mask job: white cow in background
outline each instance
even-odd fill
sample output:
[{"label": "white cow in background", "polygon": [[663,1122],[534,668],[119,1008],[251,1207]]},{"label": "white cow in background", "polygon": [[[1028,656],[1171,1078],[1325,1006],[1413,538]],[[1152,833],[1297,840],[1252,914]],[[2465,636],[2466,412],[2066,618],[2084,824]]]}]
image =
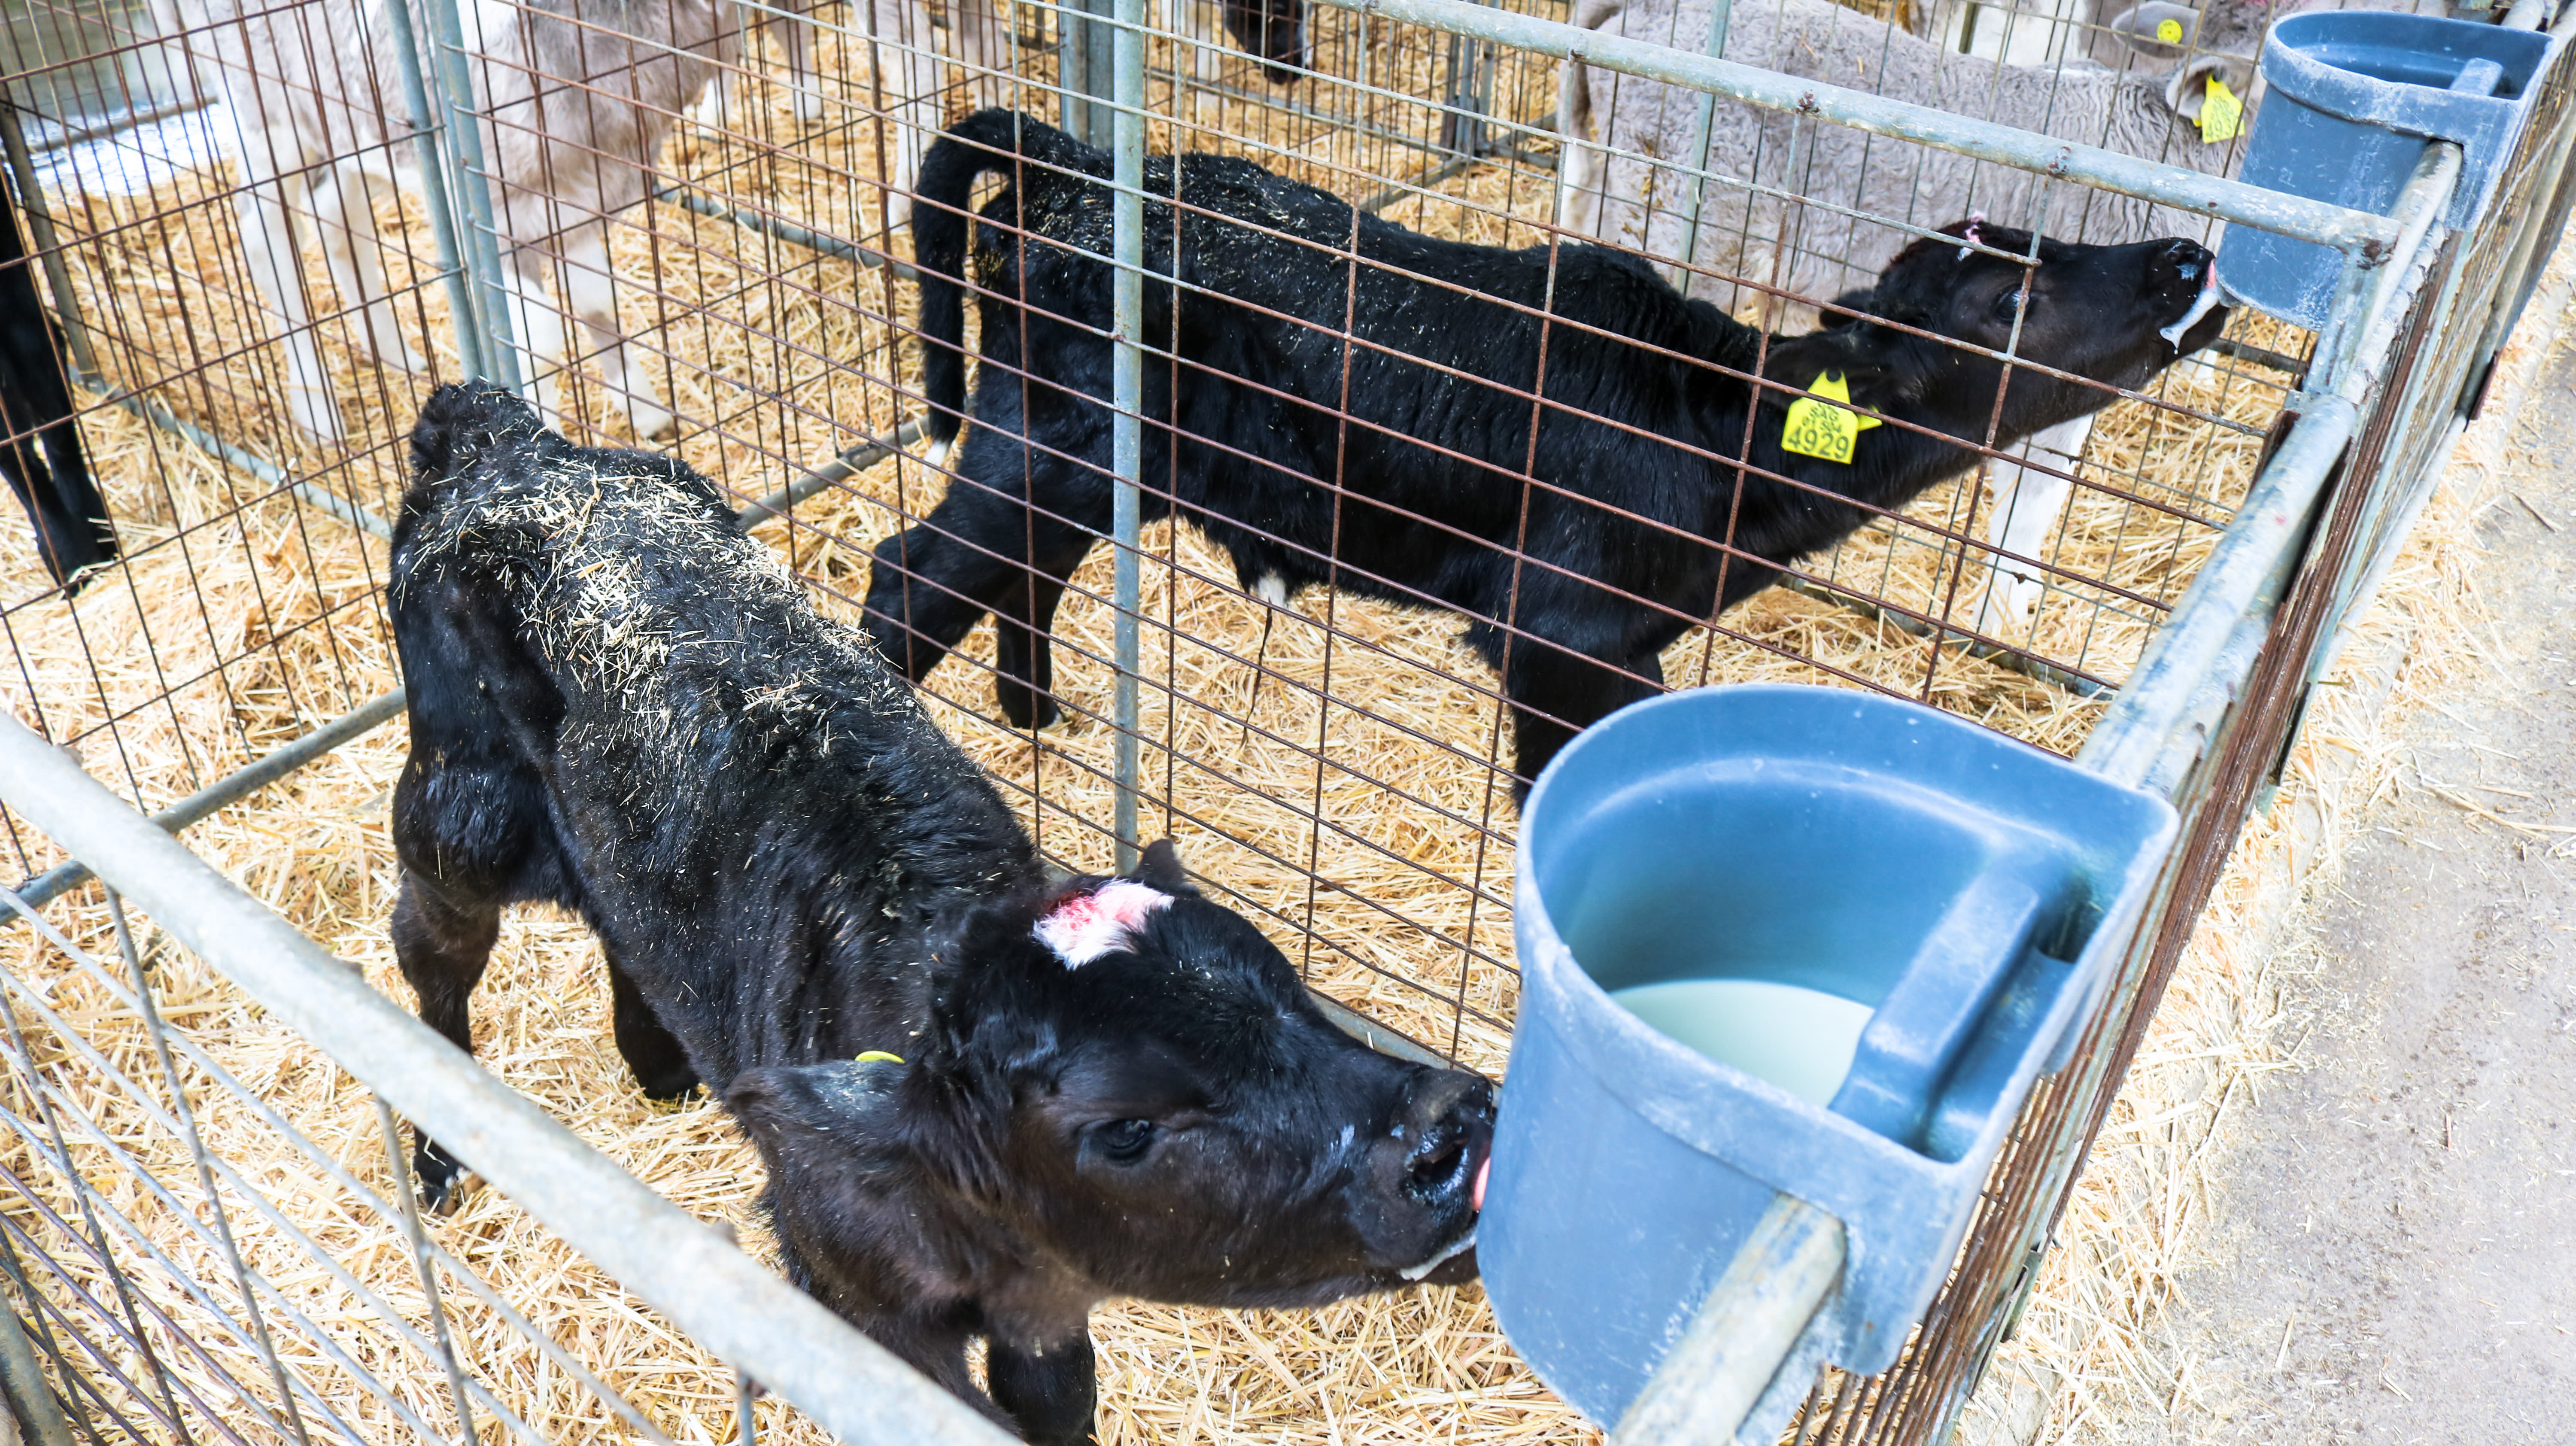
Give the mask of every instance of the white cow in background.
[{"label": "white cow in background", "polygon": [[[889,131],[884,159],[889,229],[907,224],[918,166],[942,124],[946,88],[935,28],[923,0],[852,0],[851,34],[870,49]],[[1295,79],[1305,58],[1305,0],[1157,0],[1164,25],[1187,51],[1202,106],[1219,77],[1224,57],[1219,31],[1229,32],[1244,51],[1262,60],[1270,80],[1283,85]],[[1024,97],[1014,92],[1015,22],[1011,0],[946,0],[951,56],[964,73],[967,99],[973,108],[1012,104],[1045,108],[1045,90],[1031,87]],[[793,9],[801,0],[744,0],[747,12],[783,29],[796,116],[807,123],[824,117],[828,103],[810,57],[813,22]],[[720,125],[726,103],[721,77],[690,113],[704,123]],[[1059,26],[1072,19],[1068,11],[1057,11]]]},{"label": "white cow in background", "polygon": [[[632,365],[618,317],[605,218],[645,199],[651,160],[678,113],[736,53],[738,26],[733,0],[465,0],[458,7],[478,109],[497,229],[504,243],[508,320],[538,405],[552,416],[556,373],[568,364],[566,314],[583,323],[605,381],[641,437],[670,436],[676,423],[648,368]],[[285,330],[290,414],[309,431],[336,441],[344,435],[336,401],[317,349],[298,255],[303,225],[315,228],[342,304],[359,317],[359,347],[383,365],[416,372],[424,365],[400,335],[382,274],[372,203],[379,190],[419,183],[411,115],[383,5],[373,0],[300,0],[275,6],[242,0],[155,0],[157,19],[220,97],[233,127],[227,143],[243,175],[237,206],[248,267],[273,325]],[[424,64],[433,63],[426,25],[415,18]],[[540,292],[559,280],[562,305],[547,304]]]}]

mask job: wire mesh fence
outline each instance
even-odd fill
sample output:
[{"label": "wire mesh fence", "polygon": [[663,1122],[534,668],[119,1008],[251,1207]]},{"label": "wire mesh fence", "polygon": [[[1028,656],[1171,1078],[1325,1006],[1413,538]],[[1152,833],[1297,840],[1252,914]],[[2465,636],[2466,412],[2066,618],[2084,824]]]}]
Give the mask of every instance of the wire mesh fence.
[{"label": "wire mesh fence", "polygon": [[[2111,305],[1987,239],[2023,230],[2093,247],[2217,236],[2237,150],[2218,96],[2246,97],[2267,8],[2179,10],[1762,0],[1490,7],[1580,31],[1554,50],[1393,5],[982,3],[767,7],[687,0],[234,4],[29,0],[6,13],[9,181],[73,400],[122,555],[71,598],[21,531],[0,539],[10,707],[141,808],[209,816],[256,759],[331,756],[192,834],[200,851],[326,946],[377,960],[391,863],[381,815],[399,750],[367,730],[401,706],[382,597],[410,418],[430,382],[479,374],[526,385],[577,440],[671,449],[726,485],[827,610],[909,650],[925,630],[868,608],[885,587],[1020,611],[1053,647],[1043,702],[1026,696],[1033,636],[977,619],[920,686],[1061,865],[1091,871],[1168,832],[1212,891],[1263,923],[1322,993],[1452,1061],[1500,1074],[1516,1002],[1509,890],[1528,737],[1589,722],[1529,680],[1571,658],[1598,700],[1699,683],[1784,679],[1892,692],[2071,755],[2119,708],[2316,394],[2358,374],[2363,440],[2331,489],[2331,520],[2248,685],[2217,687],[2203,742],[2154,780],[2194,804],[2166,906],[2068,1074],[2036,1096],[1950,1289],[1906,1362],[1871,1382],[1826,1377],[1799,1428],[1811,1440],[1929,1440],[1974,1380],[2246,805],[2279,756],[2319,650],[2395,544],[2564,212],[2565,76],[2554,72],[2494,204],[2405,287],[2345,296],[2339,326],[2378,306],[2393,345],[2337,372],[2335,341],[2239,308],[2210,347],[2088,382],[2050,313]],[[112,1162],[128,1195],[196,1219],[175,1080],[228,1099],[235,1063],[135,1013],[95,1055],[120,1062],[167,1033],[178,1073],[75,1152],[46,1111],[134,1092],[22,1070],[21,1288],[55,1261],[123,1326],[81,1365],[146,1432],[235,1388],[280,1422],[294,1400],[177,1279],[128,1288],[98,1257],[208,1265],[169,1236],[103,1246],[80,1171]],[[1805,334],[1859,318],[1880,337],[1988,376],[1939,475],[1862,500],[1848,526],[1784,552],[1741,509],[1840,507],[1859,485],[1769,449],[1809,377],[1778,370]],[[1340,1308],[1276,1374],[1342,1379],[1337,1352],[1410,1334],[1446,1341],[1349,1388],[1392,1441],[1446,1400],[1482,1435],[1572,1433],[1471,1300]],[[1139,1308],[1110,1326],[1112,1434],[1190,1424],[1269,1432],[1310,1401],[1260,1374],[1260,1329]],[[715,1111],[648,1120],[615,1067],[553,1044],[495,1067],[567,1118],[624,1099],[636,1173],[696,1209],[743,1160]],[[215,1168],[309,1170],[391,1250],[395,1196],[362,1112],[326,1126],[261,1105],[264,1135],[209,1150]],[[399,1387],[382,1399],[320,1357],[305,1392],[355,1422],[453,1429],[412,1286],[368,1277],[389,1304],[354,1357]],[[544,1434],[641,1427],[552,1357],[477,1343],[466,1389]],[[913,195],[935,129],[985,105],[1029,113],[1098,151],[1031,155],[947,200]],[[111,904],[91,893],[61,903],[22,977],[75,979],[91,1012],[137,1009]],[[2011,272],[1983,332],[1869,291],[1908,246]],[[1109,252],[1119,156],[1142,178],[1139,310],[1117,313],[1107,265],[1041,296],[1033,258]],[[1928,108],[1914,132],[1690,82],[1701,60]],[[976,209],[962,328],[929,327],[918,237]],[[1706,490],[1682,524],[1551,454],[1564,439]],[[1036,430],[1033,401],[1125,344],[1132,400],[1056,408],[1097,433]],[[2001,156],[1979,122],[2181,168],[2152,187],[2089,152],[2067,166]],[[1606,537],[1673,545],[1694,580],[1658,589],[1567,550]],[[9,814],[11,859],[33,905],[76,881],[61,847]],[[1594,648],[1521,607],[1551,577],[1628,635]],[[1860,452],[1939,429],[1855,381]],[[977,381],[958,447],[924,359],[946,343]],[[1268,173],[1273,215],[1189,186],[1222,158]],[[1730,402],[1646,419],[1603,398],[1651,371],[1654,386]],[[578,927],[541,920],[521,940],[530,970],[585,967]],[[2006,423],[2009,387],[2086,393],[2038,427]],[[913,559],[932,540],[985,557],[981,591]],[[972,496],[1016,510],[1009,546],[956,524]],[[1328,356],[1306,394],[1243,357]],[[1673,66],[1652,73],[1568,47],[1665,46]],[[703,1360],[651,1383],[726,1404]],[[504,1013],[511,1039],[578,1026]],[[1473,597],[1436,568],[1505,582]],[[86,1028],[48,995],[45,1031]],[[1125,482],[1129,531],[1100,510]],[[1120,51],[1137,63],[1122,131]]]}]

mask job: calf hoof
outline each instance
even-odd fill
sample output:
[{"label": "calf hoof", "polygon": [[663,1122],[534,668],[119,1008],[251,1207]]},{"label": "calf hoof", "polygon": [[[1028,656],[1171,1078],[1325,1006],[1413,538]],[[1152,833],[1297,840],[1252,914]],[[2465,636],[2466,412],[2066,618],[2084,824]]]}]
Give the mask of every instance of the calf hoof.
[{"label": "calf hoof", "polygon": [[419,1199],[423,1212],[435,1216],[451,1216],[460,1202],[466,1182],[471,1178],[470,1170],[447,1154],[432,1141],[423,1140],[415,1151],[414,1167],[420,1183]]},{"label": "calf hoof", "polygon": [[633,403],[629,412],[629,421],[638,436],[649,441],[666,444],[676,440],[680,431],[679,419],[668,409],[639,400]]},{"label": "calf hoof", "polygon": [[1059,720],[1061,712],[1052,696],[1006,678],[996,680],[995,693],[996,702],[1012,727],[1026,731],[1033,731],[1050,726]]},{"label": "calf hoof", "polygon": [[693,1070],[682,1068],[656,1072],[650,1076],[639,1073],[637,1079],[640,1090],[647,1099],[658,1104],[669,1104],[682,1101],[695,1094],[702,1082]]}]

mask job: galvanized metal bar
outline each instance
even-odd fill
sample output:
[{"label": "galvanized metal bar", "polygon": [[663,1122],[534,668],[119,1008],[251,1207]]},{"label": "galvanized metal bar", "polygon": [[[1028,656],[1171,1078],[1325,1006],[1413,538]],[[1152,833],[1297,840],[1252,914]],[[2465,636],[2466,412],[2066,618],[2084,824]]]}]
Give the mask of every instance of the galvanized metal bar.
[{"label": "galvanized metal bar", "polygon": [[[399,687],[372,700],[183,799],[149,818],[151,822],[173,835],[236,800],[275,781],[400,714],[406,706],[406,692]],[[91,870],[76,858],[23,882],[13,891],[31,907],[39,907],[92,877]]]},{"label": "galvanized metal bar", "polygon": [[2397,225],[2383,217],[1921,106],[1460,0],[1318,0],[1322,3],[1400,22],[1464,34],[1529,51],[1726,96],[2065,180],[2071,180],[2357,254],[2376,265],[2379,250],[2396,239]]},{"label": "galvanized metal bar", "polygon": [[75,1446],[63,1411],[45,1378],[12,1306],[0,1299],[0,1393],[31,1446]]},{"label": "galvanized metal bar", "polygon": [[788,515],[794,505],[873,466],[896,453],[918,444],[924,432],[924,420],[917,419],[903,424],[891,436],[866,439],[846,449],[822,465],[805,471],[795,482],[743,507],[736,515],[745,528]]},{"label": "galvanized metal bar", "polygon": [[2253,604],[2264,579],[2299,540],[2327,477],[2356,429],[2360,410],[2348,399],[2338,396],[2312,398],[2183,599],[2140,659],[2115,703],[2090,733],[2076,760],[2079,765],[2124,784],[2141,785],[2169,739],[2183,724],[2194,694],[2208,678],[2210,666]]},{"label": "galvanized metal bar", "polygon": [[[1699,96],[1695,110],[1690,152],[1693,170],[1683,222],[1684,245],[1682,259],[1686,268],[1697,266],[1701,219],[1709,179],[1706,170],[1716,99],[1714,93],[1703,91]],[[1702,55],[1722,60],[1731,22],[1731,0],[1711,0]],[[1678,284],[1687,286],[1687,278],[1675,278]],[[1606,166],[1602,177],[1607,185]]]},{"label": "galvanized metal bar", "polygon": [[1143,390],[1143,193],[1146,132],[1144,110],[1145,0],[1114,0],[1112,145],[1113,159],[1113,397],[1112,428],[1115,666],[1112,709],[1115,740],[1113,820],[1119,872],[1132,870],[1138,857],[1139,699],[1141,600],[1141,457]]},{"label": "galvanized metal bar", "polygon": [[1611,1434],[1611,1446],[1738,1446],[1738,1432],[1842,1274],[1847,1238],[1841,1221],[1815,1206],[1786,1194],[1777,1194],[1723,1275]]},{"label": "galvanized metal bar", "polygon": [[906,280],[918,280],[918,272],[909,264],[880,251],[870,250],[800,225],[729,204],[676,181],[653,191],[653,199],[669,201],[697,215],[729,222],[751,232],[839,259],[848,260],[865,269],[891,263],[894,276]]},{"label": "galvanized metal bar", "polygon": [[2464,168],[2462,148],[2453,142],[2433,141],[2427,147],[2389,212],[2398,232],[2377,269],[2348,268],[2345,290],[2362,292],[2358,306],[2338,307],[2315,351],[2322,364],[2315,373],[2316,390],[2338,392],[2357,404],[2365,402],[2408,308],[2392,303],[2402,289],[2409,288],[2416,261],[2435,234]]},{"label": "galvanized metal bar", "polygon": [[477,300],[474,313],[482,334],[480,345],[487,370],[482,379],[515,391],[523,384],[509,306],[513,289],[503,275],[500,241],[489,186],[479,117],[474,107],[475,94],[456,0],[422,0],[430,27],[435,61],[424,78],[445,111],[441,131],[449,158],[448,171],[467,214],[460,256],[473,279]]},{"label": "galvanized metal bar", "polygon": [[12,718],[0,718],[0,800],[111,882],[183,943],[282,1021],[303,1034],[531,1215],[720,1357],[740,1362],[760,1380],[844,1440],[903,1440],[931,1446],[1009,1446],[1009,1437],[812,1300],[733,1248],[405,1012],[81,771],[73,761]]},{"label": "galvanized metal bar", "polygon": [[453,212],[454,184],[444,160],[441,111],[430,100],[408,0],[382,0],[406,102],[412,113],[413,133],[421,176],[420,196],[431,223],[435,245],[450,302],[452,328],[461,373],[468,378],[489,376],[483,349],[485,330],[475,302],[473,285],[464,268]]},{"label": "galvanized metal bar", "polygon": [[187,422],[137,394],[91,384],[91,389],[104,396],[111,404],[276,488],[282,488],[326,511],[341,522],[390,542],[393,526],[371,510],[309,482],[294,481],[283,467],[224,441]]},{"label": "galvanized metal bar", "polygon": [[1061,128],[1097,149],[1115,148],[1116,46],[1111,21],[1117,13],[1116,0],[1057,0],[1060,43],[1059,69],[1063,122]]},{"label": "galvanized metal bar", "polygon": [[[164,1035],[175,1052],[185,1054],[233,1103],[263,1123],[352,1200],[391,1218],[394,1208],[185,1035]],[[650,1446],[672,1446],[666,1435],[432,1238],[431,1255],[510,1328],[536,1345],[542,1355],[615,1413]],[[252,1272],[252,1279],[269,1292],[276,1308],[301,1329],[305,1338],[424,1437],[437,1436],[406,1404],[372,1381],[276,1284]],[[201,1223],[192,1221],[173,1194],[126,1154],[92,1117],[78,1115],[94,1147],[104,1151],[187,1225],[198,1240],[212,1246],[216,1240]],[[23,917],[57,950],[88,968],[118,1002],[141,1008],[125,989],[60,932],[5,889],[0,889],[0,905]],[[65,1034],[73,1050],[120,1088],[166,1130],[177,1132],[181,1125],[130,1077],[78,1036]],[[319,1249],[219,1155],[205,1156],[214,1171],[288,1238],[309,1251]],[[426,1350],[428,1342],[383,1301],[327,1257],[315,1257],[410,1344]],[[21,994],[49,1028],[66,1032],[70,1024],[45,1006],[24,981],[0,971],[0,985]],[[178,1269],[139,1227],[110,1210],[121,1231],[168,1269]],[[299,1380],[303,1398],[350,1436],[346,1422]],[[490,1410],[501,1410],[478,1384],[474,1389]],[[23,1120],[11,1124],[35,1146]]]}]

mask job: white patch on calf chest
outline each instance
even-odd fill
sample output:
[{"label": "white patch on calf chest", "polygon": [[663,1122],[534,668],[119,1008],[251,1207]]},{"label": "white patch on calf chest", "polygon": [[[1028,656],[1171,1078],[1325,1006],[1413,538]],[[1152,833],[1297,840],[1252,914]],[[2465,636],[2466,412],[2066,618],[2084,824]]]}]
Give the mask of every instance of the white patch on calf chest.
[{"label": "white patch on calf chest", "polygon": [[1105,954],[1128,947],[1131,938],[1152,914],[1170,906],[1173,897],[1142,883],[1114,879],[1094,891],[1066,898],[1034,925],[1033,935],[1061,959],[1068,969],[1077,968]]}]

